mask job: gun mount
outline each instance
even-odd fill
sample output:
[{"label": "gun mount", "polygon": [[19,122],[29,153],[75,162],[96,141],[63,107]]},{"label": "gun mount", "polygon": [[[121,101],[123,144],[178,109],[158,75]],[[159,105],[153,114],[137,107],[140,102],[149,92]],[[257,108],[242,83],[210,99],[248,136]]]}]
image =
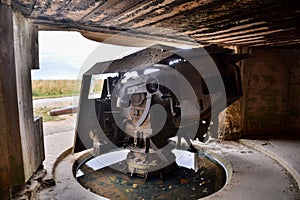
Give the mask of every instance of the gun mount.
[{"label": "gun mount", "polygon": [[[77,126],[77,135],[74,148],[75,153],[92,147],[95,156],[107,153],[120,148],[127,149],[125,168],[131,175],[136,174],[143,177],[171,172],[176,168],[175,157],[171,150],[176,148],[180,149],[185,148],[181,140],[185,140],[189,149],[194,150],[190,141],[197,138],[201,141],[207,140],[209,127],[213,121],[217,124],[216,117],[225,107],[230,105],[242,95],[239,67],[234,64],[244,56],[234,54],[231,50],[215,47],[208,47],[200,51],[194,50],[185,50],[156,45],[118,60],[96,64],[83,75]],[[201,67],[202,71],[195,67],[195,63]],[[225,106],[219,106],[225,98]],[[217,85],[218,81],[222,83],[221,87]],[[216,131],[211,134],[216,136]],[[217,68],[214,72],[213,67]]]}]

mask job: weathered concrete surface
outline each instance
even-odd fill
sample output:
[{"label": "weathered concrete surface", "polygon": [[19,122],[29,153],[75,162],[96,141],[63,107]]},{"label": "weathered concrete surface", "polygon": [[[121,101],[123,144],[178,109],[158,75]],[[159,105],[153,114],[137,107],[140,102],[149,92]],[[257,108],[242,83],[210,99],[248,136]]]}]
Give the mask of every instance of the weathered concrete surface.
[{"label": "weathered concrete surface", "polygon": [[11,8],[3,4],[0,4],[0,76],[0,119],[0,161],[0,196],[4,199],[8,199],[10,192],[10,188],[15,185],[24,183],[24,170],[23,165],[20,132],[19,116],[17,96],[16,74],[15,67],[15,61],[13,33],[13,13]]},{"label": "weathered concrete surface", "polygon": [[[56,126],[53,126],[53,124],[49,124],[52,125],[52,131],[48,129],[49,130],[45,130],[51,132],[52,133],[47,134],[44,139],[45,141],[45,150],[46,158],[44,162],[43,163],[44,167],[47,171],[47,176],[46,174],[47,179],[49,179],[53,178],[53,169],[57,162],[57,158],[67,150],[72,147],[74,139],[75,131],[74,132],[75,124],[76,123],[73,123],[73,129],[71,130],[59,132],[55,132],[54,130]],[[58,123],[58,125],[61,125],[74,122],[71,118],[71,120],[67,120],[63,122]],[[48,122],[44,124],[46,125],[52,122]]]},{"label": "weathered concrete surface", "polygon": [[[292,199],[296,200],[300,198],[299,188],[295,180],[290,173],[275,160],[272,159],[265,154],[236,142],[223,142],[219,143],[210,143],[211,149],[207,151],[216,154],[232,166],[232,173],[231,178],[226,186],[219,192],[206,198],[211,200],[220,199],[238,199],[253,200]],[[295,154],[298,152],[290,152]]]},{"label": "weathered concrete surface", "polygon": [[[266,155],[265,154],[236,142],[219,142],[213,141],[205,147],[207,153],[215,156],[225,165],[228,171],[229,179],[225,187],[218,192],[203,199],[222,200],[232,199],[259,200],[275,200],[273,199],[289,200],[293,199],[295,200],[300,198],[299,188],[295,180],[288,171],[277,162]],[[37,193],[36,199],[103,199],[103,198],[92,193],[81,186],[75,179],[72,173],[72,167],[73,163],[81,154],[69,155],[60,162],[55,169],[55,178],[57,185],[53,187],[41,190]],[[289,152],[292,154],[299,153],[297,152]]]},{"label": "weathered concrete surface", "polygon": [[18,101],[19,117],[20,129],[22,146],[23,162],[24,166],[25,182],[27,181],[42,163],[44,159],[44,155],[43,134],[42,130],[36,130],[34,121],[33,112],[31,78],[31,69],[35,68],[39,68],[38,39],[38,31],[35,25],[32,24],[29,19],[24,18],[20,13],[14,12],[13,18],[14,30],[14,42],[16,77]]},{"label": "weathered concrete surface", "polygon": [[[26,184],[22,186],[15,189],[13,193],[13,200],[27,199],[31,197],[29,196],[34,196],[38,188],[42,187],[48,183],[53,180],[53,170],[59,161],[67,155],[71,153],[71,148],[73,144],[75,128],[76,115],[62,115],[60,121],[51,121],[43,123],[44,133],[44,141],[45,151],[46,157],[43,163],[43,170],[38,170],[38,174],[34,174]],[[73,98],[71,97],[61,98],[43,99],[33,100],[34,108],[47,108],[65,106],[71,105]],[[43,181],[41,182],[38,177],[42,177]]]},{"label": "weathered concrete surface", "polygon": [[[80,0],[55,0],[51,1],[39,0],[12,0],[12,6],[20,11],[26,16],[34,20],[42,29],[55,30],[59,29],[64,30],[74,30],[85,31],[85,36],[93,39],[97,38],[101,40],[106,37],[132,30],[136,30],[137,34],[129,37],[125,41],[128,46],[134,44],[137,38],[146,38],[157,43],[164,42],[177,36],[187,36],[202,44],[239,45],[247,45],[264,46],[271,45],[275,46],[286,45],[299,45],[300,41],[299,38],[299,1],[268,0],[270,1],[247,0],[231,1],[209,0],[192,1],[182,0],[108,0],[103,1],[97,0],[90,0],[86,1]],[[183,42],[187,39],[182,39],[177,37],[177,41]],[[169,30],[161,32],[160,28],[168,28]]]},{"label": "weathered concrete surface", "polygon": [[[206,199],[246,199],[254,200],[259,199],[263,200],[268,199],[299,199],[299,188],[295,179],[290,173],[286,169],[286,165],[280,165],[278,161],[280,159],[287,161],[291,158],[297,163],[299,159],[299,147],[300,141],[292,140],[279,140],[273,143],[273,141],[268,141],[268,145],[262,146],[270,149],[274,156],[270,159],[268,151],[255,150],[237,142],[223,142],[217,143],[214,140],[205,147],[207,152],[218,157],[228,169],[229,180],[226,186],[219,192]],[[74,155],[69,155],[61,161],[60,155],[68,148],[72,146],[72,140],[74,136],[74,130],[64,131],[64,129],[59,130],[59,127],[65,126],[71,124],[75,125],[75,119],[72,123],[69,119],[56,122],[48,122],[44,124],[45,129],[46,155],[45,167],[48,172],[46,179],[54,177],[57,186],[39,190],[35,199],[102,199],[90,192],[77,183],[72,173],[72,164],[80,154]],[[61,101],[62,104],[71,104],[72,98],[59,98],[53,103],[57,106],[57,101]],[[266,142],[263,140],[242,140],[260,146]],[[48,101],[40,100],[36,100],[34,104],[40,106],[50,105]],[[296,169],[300,169],[297,165],[291,165]],[[287,156],[281,154],[284,152]],[[58,161],[58,165],[54,164]],[[202,146],[198,145],[199,149]]]},{"label": "weathered concrete surface", "polygon": [[291,135],[299,135],[300,114],[299,97],[300,80],[299,82],[300,72],[299,68],[300,58],[299,49],[274,49],[269,48],[265,49],[252,49],[252,57],[244,61],[243,62],[243,77],[244,97],[245,99],[241,105],[244,111],[243,115],[243,136],[250,136],[254,135],[265,136],[286,133],[288,130]]},{"label": "weathered concrete surface", "polygon": [[37,194],[35,198],[37,200],[54,199],[61,200],[70,199],[93,200],[104,199],[95,194],[90,192],[84,188],[76,181],[72,172],[72,164],[76,159],[78,155],[77,156],[73,155],[69,155],[60,162],[56,167],[54,177],[55,175],[56,186],[40,190]]},{"label": "weathered concrete surface", "polygon": [[270,139],[268,140],[240,140],[241,142],[242,143],[248,146],[256,149],[266,154],[270,157],[276,160],[290,172],[293,176],[297,182],[299,188],[300,186],[300,150],[299,146],[300,142],[300,139]]}]

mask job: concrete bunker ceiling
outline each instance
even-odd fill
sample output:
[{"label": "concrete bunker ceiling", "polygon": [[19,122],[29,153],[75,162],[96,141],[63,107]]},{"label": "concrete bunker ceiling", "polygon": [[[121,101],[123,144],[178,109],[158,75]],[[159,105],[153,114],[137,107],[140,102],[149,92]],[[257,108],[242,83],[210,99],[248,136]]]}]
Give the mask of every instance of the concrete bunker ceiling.
[{"label": "concrete bunker ceiling", "polygon": [[[118,40],[120,44],[137,46],[142,44],[142,41],[131,43],[138,37],[145,39],[163,42],[176,43],[182,41],[189,42],[196,41],[202,45],[216,44],[221,45],[262,46],[299,46],[300,42],[300,2],[295,0],[195,0],[191,1],[183,0],[12,0],[11,3],[14,8],[22,12],[23,15],[32,19],[35,24],[37,24],[40,30],[75,30],[79,31],[86,37],[98,41],[102,41],[113,35],[128,31],[132,31],[135,35],[133,40],[123,39]],[[163,28],[166,27],[172,30],[162,32],[157,27]],[[192,40],[186,41],[186,36]]]}]

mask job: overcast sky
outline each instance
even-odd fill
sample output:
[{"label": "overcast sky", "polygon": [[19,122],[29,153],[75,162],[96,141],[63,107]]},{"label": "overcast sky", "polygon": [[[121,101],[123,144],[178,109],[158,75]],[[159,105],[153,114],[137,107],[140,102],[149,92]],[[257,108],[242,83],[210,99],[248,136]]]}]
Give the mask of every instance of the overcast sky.
[{"label": "overcast sky", "polygon": [[[97,62],[107,61],[122,57],[135,51],[137,51],[140,49],[135,48],[115,46],[113,45],[103,44],[89,40],[83,37],[80,33],[76,32],[45,31],[39,31],[39,54],[40,70],[32,70],[32,80],[43,79],[78,79],[79,71],[84,68],[87,69],[91,67]],[[90,66],[84,66],[84,62],[87,65],[92,65]],[[90,60],[92,54],[93,60]],[[86,61],[89,57],[89,62]]]}]

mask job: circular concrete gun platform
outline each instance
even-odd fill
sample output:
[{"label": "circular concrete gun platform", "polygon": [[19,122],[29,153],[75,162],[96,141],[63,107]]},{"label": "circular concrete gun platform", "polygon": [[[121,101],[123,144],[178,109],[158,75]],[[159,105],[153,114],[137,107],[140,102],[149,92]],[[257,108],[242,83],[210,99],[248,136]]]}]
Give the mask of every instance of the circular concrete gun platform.
[{"label": "circular concrete gun platform", "polygon": [[[222,199],[227,200],[231,199],[260,200],[271,200],[278,199],[283,200],[300,199],[299,187],[295,179],[280,163],[261,152],[237,142],[222,142],[212,141],[205,145],[201,145],[200,143],[196,143],[195,146],[202,150],[205,150],[206,154],[213,156],[216,159],[224,166],[227,172],[227,181],[225,185],[221,190],[202,199]],[[56,186],[40,190],[36,195],[36,199],[89,199],[107,199],[98,195],[97,195],[80,185],[75,179],[73,166],[75,161],[86,152],[74,155],[70,154],[59,162],[54,170],[54,178],[56,182]]]}]

